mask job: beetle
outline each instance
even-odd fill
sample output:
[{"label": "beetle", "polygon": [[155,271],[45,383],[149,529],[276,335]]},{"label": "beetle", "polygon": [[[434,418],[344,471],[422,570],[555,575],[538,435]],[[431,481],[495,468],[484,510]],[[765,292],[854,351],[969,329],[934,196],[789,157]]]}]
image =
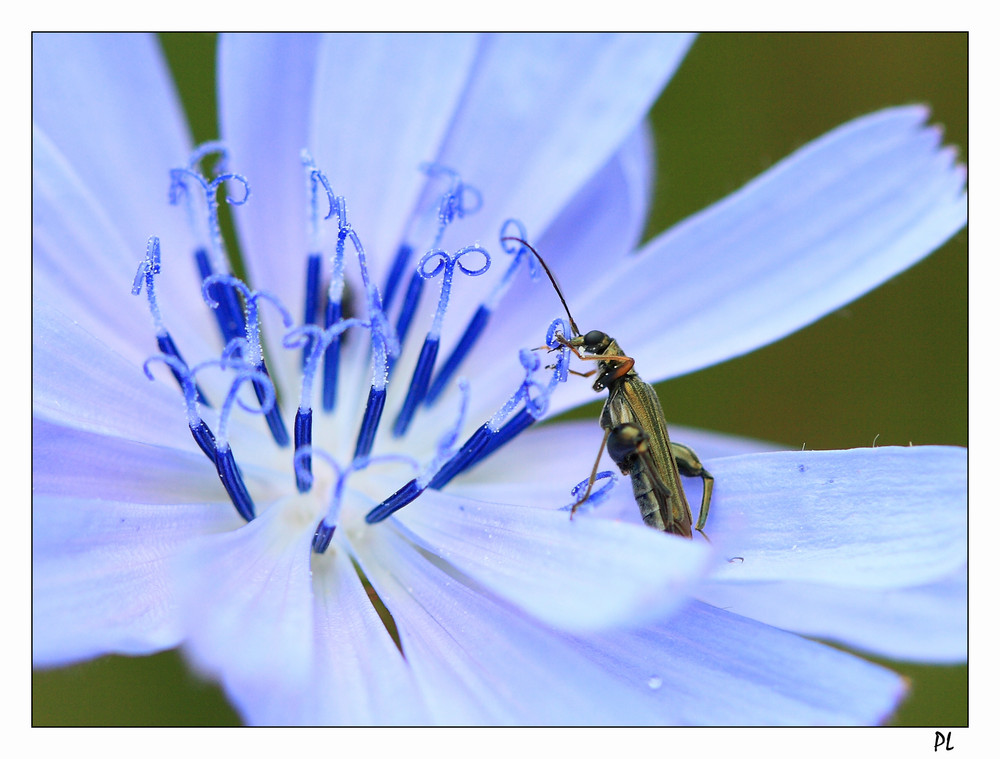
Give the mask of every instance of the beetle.
[{"label": "beetle", "polygon": [[622,473],[630,476],[634,496],[645,524],[657,530],[692,538],[692,515],[679,476],[700,477],[703,481],[703,497],[695,529],[702,534],[708,516],[714,483],[714,477],[706,470],[693,450],[686,446],[670,441],[663,409],[654,389],[640,378],[634,368],[635,360],[626,354],[615,339],[598,329],[581,335],[553,274],[535,249],[521,238],[503,238],[519,242],[531,250],[543,267],[567,314],[573,334],[572,338],[561,337],[558,341],[582,360],[598,362],[597,368],[581,376],[597,375],[592,387],[597,393],[607,389],[609,394],[601,413],[600,424],[604,431],[604,437],[585,492],[572,507],[571,516],[589,497],[596,479],[599,462],[605,446]]}]

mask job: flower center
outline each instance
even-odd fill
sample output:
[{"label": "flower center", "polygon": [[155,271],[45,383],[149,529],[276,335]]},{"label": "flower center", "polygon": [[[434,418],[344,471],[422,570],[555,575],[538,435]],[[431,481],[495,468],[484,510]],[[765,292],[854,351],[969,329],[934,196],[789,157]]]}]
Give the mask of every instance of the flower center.
[{"label": "flower center", "polygon": [[[186,167],[171,170],[170,201],[185,204],[200,244],[193,255],[201,283],[201,296],[212,313],[223,347],[219,355],[189,365],[168,331],[159,308],[155,283],[162,266],[159,238],[151,237],[133,283],[132,294],[146,293],[159,351],[144,362],[144,372],[152,380],[151,363],[164,362],[184,393],[188,425],[194,441],[216,469],[221,483],[240,516],[249,521],[256,517],[256,507],[230,441],[230,420],[234,411],[263,415],[276,451],[292,447],[286,460],[299,494],[324,490],[312,544],[315,553],[326,552],[338,524],[347,480],[353,475],[383,462],[403,463],[414,471],[414,477],[369,510],[364,522],[375,525],[419,497],[427,488],[440,489],[511,440],[543,415],[555,386],[567,379],[569,352],[558,338],[569,330],[561,318],[549,326],[546,343],[557,359],[543,367],[537,352],[521,349],[519,356],[525,377],[506,402],[465,441],[459,443],[468,407],[469,383],[455,375],[479,339],[518,270],[526,262],[532,279],[537,276],[535,259],[520,240],[528,237],[521,223],[511,219],[499,230],[500,244],[512,261],[476,310],[453,349],[439,362],[441,331],[458,273],[474,279],[489,270],[493,259],[484,247],[472,243],[450,254],[439,246],[448,225],[481,207],[481,196],[451,169],[432,163],[420,167],[439,192],[427,194],[435,200],[411,220],[407,237],[398,248],[382,292],[371,278],[367,256],[360,237],[348,221],[344,197],[335,194],[327,178],[304,150],[301,158],[309,184],[310,248],[305,263],[303,320],[298,326],[283,303],[267,290],[254,290],[229,271],[218,221],[218,187],[242,185],[242,198],[226,197],[228,203],[240,207],[250,198],[250,184],[245,177],[221,169],[227,154],[219,143],[206,143],[194,152]],[[370,381],[350,461],[339,461],[318,443],[317,427],[344,428],[337,415],[338,386],[347,356],[370,356]],[[260,307],[275,308],[284,328],[278,351],[300,351],[298,399],[290,439],[280,399],[267,366],[261,332]],[[411,327],[426,284],[439,280],[437,304],[413,371],[406,377],[396,364],[407,341],[418,342]],[[453,383],[459,387],[461,402],[455,419],[436,440],[426,443],[427,432],[414,422],[420,409],[431,409]],[[360,270],[359,316],[350,315],[350,292],[344,276],[348,249]],[[214,398],[199,385],[196,375],[208,369],[223,373],[228,390]],[[389,390],[403,394],[399,411],[387,425],[382,422]],[[211,181],[199,172],[199,163],[212,152],[223,157]],[[322,251],[323,222],[335,220],[336,238],[327,256]],[[392,440],[418,440],[421,457],[400,453]],[[345,341],[363,334],[365,351],[344,352]],[[312,468],[319,459],[334,476],[317,478]],[[387,315],[398,295],[402,299],[394,323]],[[375,445],[387,432],[393,438],[382,452]],[[427,250],[414,265],[415,250]]]}]

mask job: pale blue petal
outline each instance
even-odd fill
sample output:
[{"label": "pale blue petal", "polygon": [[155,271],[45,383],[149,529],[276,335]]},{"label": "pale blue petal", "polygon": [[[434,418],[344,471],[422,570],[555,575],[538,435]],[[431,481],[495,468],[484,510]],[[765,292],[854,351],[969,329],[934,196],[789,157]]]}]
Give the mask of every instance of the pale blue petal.
[{"label": "pale blue petal", "polygon": [[335,543],[323,557],[313,556],[312,563],[314,625],[311,672],[305,686],[295,687],[281,683],[231,694],[249,724],[302,725],[409,725],[426,723],[428,719],[412,672],[377,615],[346,552]]},{"label": "pale blue petal", "polygon": [[[652,128],[648,121],[643,121],[627,138],[614,155],[569,201],[537,240],[536,246],[554,272],[558,272],[558,281],[567,297],[583,290],[593,277],[595,266],[613,267],[635,250],[645,229],[655,179],[656,159]],[[600,253],[599,258],[584,252]]]},{"label": "pale blue petal", "polygon": [[32,501],[32,652],[34,665],[55,666],[110,653],[139,655],[178,645],[184,632],[175,614],[176,599],[169,584],[167,567],[170,557],[196,534],[230,528],[232,507],[202,503],[147,504],[73,497],[54,497],[35,491]]},{"label": "pale blue petal", "polygon": [[804,635],[828,639],[885,657],[945,664],[962,662],[967,659],[968,627],[968,565],[933,583],[912,587],[881,589],[842,587],[793,581],[745,583],[708,582],[695,594],[700,598],[726,610]]},{"label": "pale blue petal", "polygon": [[[121,225],[103,196],[92,191],[44,131],[35,125],[32,137],[32,248],[33,294],[37,300],[56,306],[75,328],[81,328],[137,363],[156,350],[154,330],[145,292],[133,297],[131,290],[138,265],[146,253],[146,236],[138,244],[126,242]],[[183,225],[176,220],[147,228],[147,235],[161,237],[161,271],[155,282],[164,323],[183,353],[207,353],[209,344],[202,336],[209,333],[211,315],[202,298],[186,235],[170,233]],[[166,206],[165,191],[161,191],[157,204]]]},{"label": "pale blue petal", "polygon": [[32,408],[34,416],[83,429],[187,449],[187,429],[183,398],[174,381],[150,382],[142,370],[142,361],[124,357],[112,350],[48,304],[33,302]]},{"label": "pale blue petal", "polygon": [[[472,76],[479,42],[477,35],[452,34],[326,35],[319,51],[308,142],[318,166],[326,172],[336,193],[345,196],[350,220],[370,254],[377,282],[381,286],[427,176],[420,171],[420,164],[435,160],[454,113]],[[465,172],[461,165],[452,165],[453,170]]]},{"label": "pale blue petal", "polygon": [[[213,465],[197,448],[188,434],[189,449],[157,445],[112,435],[108,435],[33,419],[32,476],[33,493],[40,494],[161,504],[196,502],[229,502]],[[253,486],[261,485],[255,477]]]},{"label": "pale blue petal", "polygon": [[185,649],[197,669],[219,679],[241,709],[245,700],[270,690],[305,688],[311,675],[314,620],[309,561],[312,527],[294,503],[272,505],[254,520],[237,530],[197,538],[176,558],[172,574],[176,584],[180,619],[186,634]]},{"label": "pale blue petal", "polygon": [[[615,336],[637,360],[647,382],[679,375],[744,353],[782,337],[855,298],[920,260],[966,224],[965,168],[955,165],[953,150],[940,148],[940,130],[924,126],[928,110],[916,106],[886,110],[852,121],[796,152],[741,190],[652,240],[634,260],[595,280],[590,292],[577,300],[577,310],[601,321],[593,325]],[[571,387],[555,401],[557,410],[588,397],[584,389]]]},{"label": "pale blue petal", "polygon": [[[464,179],[482,190],[483,208],[456,227],[445,240],[455,246],[477,239],[492,250],[502,223],[511,216],[523,222],[531,240],[538,240],[588,182],[636,132],[649,109],[682,60],[693,39],[690,35],[530,35],[493,36],[484,43],[474,74],[437,160],[460,170]],[[472,287],[457,288],[452,297],[452,312],[460,325],[504,267],[495,267]],[[552,317],[563,315],[550,293],[534,295],[553,305],[545,311]],[[542,336],[546,319],[533,322],[529,335]],[[577,249],[566,253],[595,256],[598,251]],[[541,294],[549,287],[541,281],[532,291]],[[622,223],[611,221],[611,231]]]},{"label": "pale blue petal", "polygon": [[964,564],[967,558],[967,451],[961,448],[922,446],[766,453],[718,459],[706,462],[717,481],[707,533],[728,556],[740,556],[744,560],[723,564],[714,578],[736,583],[780,580],[831,585],[846,588],[891,589],[933,582]]},{"label": "pale blue petal", "polygon": [[888,670],[832,648],[707,605],[694,603],[664,623],[633,632],[614,632],[579,640],[587,655],[656,704],[665,723],[687,725],[852,725],[877,724],[887,719],[905,693],[904,679]]},{"label": "pale blue petal", "polygon": [[32,117],[107,212],[126,247],[135,251],[136,263],[141,259],[149,234],[167,234],[166,226],[184,227],[183,216],[166,204],[170,169],[184,163],[191,148],[186,125],[173,85],[155,38],[149,35],[125,34],[42,34],[33,34]]},{"label": "pale blue petal", "polygon": [[513,215],[523,220],[532,236],[541,234],[578,191],[607,162],[639,124],[680,63],[694,38],[688,35],[531,35],[501,35],[485,41],[472,79],[437,160],[459,169],[465,179],[482,189],[485,206],[466,226],[473,238],[491,239],[505,219]]},{"label": "pale blue petal", "polygon": [[615,680],[615,675],[586,660],[565,639],[534,624],[520,614],[445,572],[438,562],[393,533],[388,523],[377,537],[352,546],[359,563],[395,620],[402,643],[403,651],[421,689],[432,722],[443,724],[507,724],[528,725],[656,723],[657,715],[639,694]]},{"label": "pale blue petal", "polygon": [[568,518],[568,513],[545,508],[512,506],[494,502],[484,502],[428,491],[414,504],[399,513],[398,520],[415,543],[540,620],[553,627],[578,631],[628,624],[633,625],[665,616],[686,599],[690,586],[706,571],[711,554],[705,545],[641,527],[600,519]]},{"label": "pale blue petal", "polygon": [[[100,335],[120,350],[130,350],[134,355],[150,346],[152,324],[145,297],[130,297],[131,282],[144,250],[129,251],[117,228],[44,132],[35,126],[32,133],[32,265],[34,297],[47,303],[58,304],[62,312],[86,330]],[[120,282],[119,297],[108,297],[109,283]]]}]

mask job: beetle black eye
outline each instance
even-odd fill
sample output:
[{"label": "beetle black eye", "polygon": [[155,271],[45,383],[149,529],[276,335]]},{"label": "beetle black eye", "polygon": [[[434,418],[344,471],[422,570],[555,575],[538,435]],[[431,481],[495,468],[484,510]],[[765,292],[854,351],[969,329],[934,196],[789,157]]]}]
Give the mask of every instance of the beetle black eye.
[{"label": "beetle black eye", "polygon": [[607,340],[607,335],[599,330],[594,330],[587,333],[584,337],[584,342],[587,347],[592,347],[600,345]]}]

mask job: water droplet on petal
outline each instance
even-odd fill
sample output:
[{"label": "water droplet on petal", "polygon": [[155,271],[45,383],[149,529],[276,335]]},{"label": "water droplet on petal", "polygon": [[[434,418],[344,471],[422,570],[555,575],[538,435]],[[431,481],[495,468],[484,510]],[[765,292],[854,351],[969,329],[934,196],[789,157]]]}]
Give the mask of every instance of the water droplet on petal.
[{"label": "water droplet on petal", "polygon": [[650,677],[647,681],[648,687],[652,690],[658,690],[662,686],[663,682],[661,678],[655,675]]}]

